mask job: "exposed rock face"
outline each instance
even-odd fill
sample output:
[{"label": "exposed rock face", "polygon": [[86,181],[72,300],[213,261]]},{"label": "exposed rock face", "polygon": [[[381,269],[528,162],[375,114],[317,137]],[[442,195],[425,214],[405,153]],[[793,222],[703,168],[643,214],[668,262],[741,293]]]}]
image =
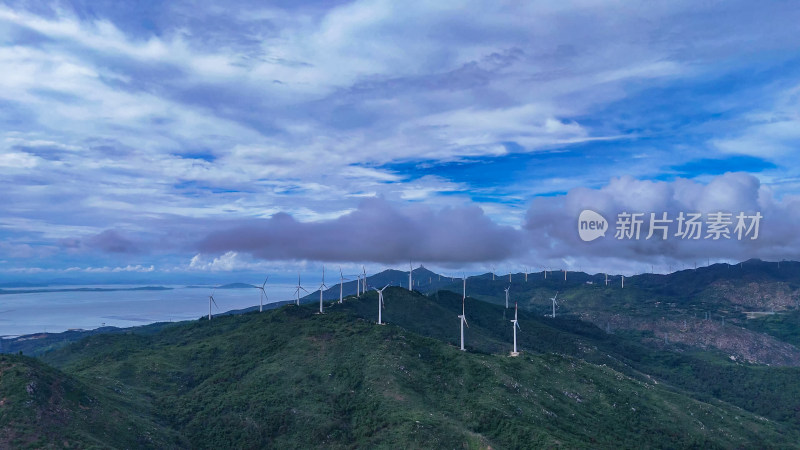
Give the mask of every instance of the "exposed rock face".
[{"label": "exposed rock face", "polygon": [[664,319],[658,320],[618,315],[605,316],[587,313],[581,317],[604,329],[627,329],[653,332],[654,336],[651,340],[654,344],[677,343],[707,349],[714,348],[727,353],[740,361],[781,366],[800,366],[800,349],[768,335],[751,331],[729,323],[723,324],[718,320],[689,319],[685,321]]},{"label": "exposed rock face", "polygon": [[740,305],[750,309],[771,310],[783,310],[800,306],[800,289],[793,288],[786,282],[735,283],[730,281],[717,281],[711,284],[709,288],[716,297],[736,305]]}]

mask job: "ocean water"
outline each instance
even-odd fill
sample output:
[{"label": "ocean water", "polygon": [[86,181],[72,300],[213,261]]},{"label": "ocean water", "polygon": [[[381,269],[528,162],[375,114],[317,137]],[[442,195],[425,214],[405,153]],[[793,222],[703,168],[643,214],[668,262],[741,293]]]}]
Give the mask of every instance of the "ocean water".
[{"label": "ocean water", "polygon": [[[192,320],[208,314],[210,287],[163,286],[173,288],[169,290],[152,290],[89,292],[63,292],[4,294],[0,295],[0,336],[13,336],[43,332],[61,332],[70,329],[92,329],[104,326],[129,327],[158,322]],[[259,305],[259,290],[246,289],[217,289],[213,294],[218,307],[212,307],[213,314]],[[293,285],[273,284],[265,287],[270,302],[292,299]],[[141,286],[92,286],[49,286],[43,289],[105,288],[128,288]],[[10,292],[14,289],[3,289]]]}]

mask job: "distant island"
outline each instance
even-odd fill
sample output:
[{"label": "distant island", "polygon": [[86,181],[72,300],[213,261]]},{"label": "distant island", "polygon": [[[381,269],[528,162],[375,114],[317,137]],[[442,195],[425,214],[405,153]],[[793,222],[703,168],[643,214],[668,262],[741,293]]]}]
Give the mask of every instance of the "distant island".
[{"label": "distant island", "polygon": [[229,283],[231,284],[227,284],[220,286],[215,287],[215,289],[236,289],[251,288],[255,288],[256,286],[250,284],[244,283]]},{"label": "distant island", "polygon": [[43,293],[68,292],[102,292],[125,291],[152,291],[171,290],[174,288],[161,286],[142,286],[144,287],[121,288],[69,288],[47,289],[46,288],[40,289],[20,289],[8,290],[0,289],[0,295],[7,294],[20,294]]}]

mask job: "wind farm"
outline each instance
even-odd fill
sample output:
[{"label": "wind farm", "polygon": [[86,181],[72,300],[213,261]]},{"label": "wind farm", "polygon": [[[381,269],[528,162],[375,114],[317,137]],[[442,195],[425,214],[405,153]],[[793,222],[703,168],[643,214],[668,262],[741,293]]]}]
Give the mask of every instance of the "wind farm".
[{"label": "wind farm", "polygon": [[55,2],[10,1],[0,5],[0,188],[0,449],[108,448],[115,449],[487,449],[545,448],[800,449],[800,238],[800,175],[798,97],[800,82],[799,8],[792,2],[487,2],[388,2],[361,0],[326,2],[94,2],[66,0]]}]

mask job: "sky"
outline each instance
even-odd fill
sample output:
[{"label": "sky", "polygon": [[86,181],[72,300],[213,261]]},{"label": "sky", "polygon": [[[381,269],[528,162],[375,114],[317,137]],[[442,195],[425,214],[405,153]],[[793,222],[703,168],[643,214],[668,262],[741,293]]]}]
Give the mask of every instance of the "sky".
[{"label": "sky", "polygon": [[[666,272],[709,262],[796,259],[800,246],[796,225],[800,216],[800,44],[797,38],[798,2],[590,1],[503,2],[275,1],[188,2],[34,1],[0,1],[0,281],[238,280],[266,273],[318,272],[322,264],[353,273],[363,264],[373,271],[421,264],[444,273],[560,269],[618,273]],[[607,233],[589,242],[580,238],[578,215],[589,208],[606,220]],[[678,218],[697,213],[702,229],[697,239],[681,237]],[[620,225],[625,214],[641,214],[643,231],[637,240]],[[664,239],[647,235],[655,217],[670,220]],[[708,232],[712,226],[727,228],[727,236]],[[741,214],[747,233],[736,234]]]}]

